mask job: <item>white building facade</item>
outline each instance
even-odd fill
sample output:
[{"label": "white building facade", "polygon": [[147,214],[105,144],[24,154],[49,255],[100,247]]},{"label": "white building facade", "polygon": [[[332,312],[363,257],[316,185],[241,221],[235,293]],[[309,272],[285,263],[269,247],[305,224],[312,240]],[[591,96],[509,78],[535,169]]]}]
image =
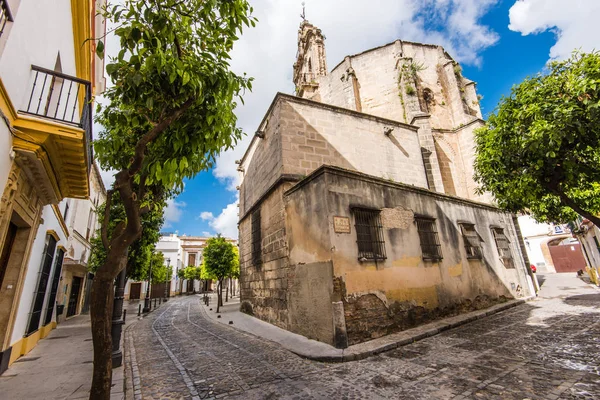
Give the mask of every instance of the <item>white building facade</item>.
[{"label": "white building facade", "polygon": [[90,253],[84,254],[74,242],[77,235],[86,236],[85,229],[78,227],[82,218],[84,227],[88,224],[89,212],[82,216],[72,211],[76,204],[89,204],[95,193],[104,190],[89,183],[98,171],[93,168],[92,135],[92,109],[94,96],[104,90],[103,61],[95,55],[95,42],[87,39],[102,36],[105,31],[104,23],[96,11],[104,4],[104,0],[47,0],[0,0],[0,157],[0,188],[2,195],[0,202],[0,373],[21,356],[27,353],[57,325],[57,304],[64,298],[65,280],[63,263],[70,259],[69,252],[80,262],[85,262]]},{"label": "white building facade", "polygon": [[[211,291],[215,289],[214,285],[212,281],[203,281],[202,283],[198,280],[190,281],[179,278],[178,272],[183,269],[190,266],[199,267],[202,263],[203,258],[202,254],[209,237],[189,236],[184,235],[180,236],[175,233],[163,233],[155,247],[157,252],[162,253],[164,258],[164,265],[172,267],[172,276],[168,286],[168,291],[169,295],[177,295],[183,293],[207,291]],[[128,281],[125,290],[125,299],[134,300],[139,300],[144,299],[148,291],[147,281]],[[149,289],[155,294],[150,297],[161,297],[164,292],[164,286],[161,285],[161,290]],[[237,241],[233,239],[226,239],[229,241],[237,246]]]}]

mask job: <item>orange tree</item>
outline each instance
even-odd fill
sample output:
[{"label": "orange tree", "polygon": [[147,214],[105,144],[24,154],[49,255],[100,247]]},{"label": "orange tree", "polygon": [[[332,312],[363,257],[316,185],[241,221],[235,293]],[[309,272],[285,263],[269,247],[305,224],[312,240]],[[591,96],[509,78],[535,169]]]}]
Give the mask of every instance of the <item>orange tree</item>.
[{"label": "orange tree", "polygon": [[217,312],[219,312],[220,308],[223,304],[222,297],[222,288],[223,280],[231,276],[234,267],[236,256],[234,246],[223,237],[219,235],[216,237],[211,238],[206,242],[206,246],[203,252],[203,264],[206,276],[210,276],[215,277],[218,282],[218,292]]},{"label": "orange tree", "polygon": [[475,177],[481,186],[481,190],[491,192],[501,207],[510,211],[530,213],[539,222],[567,222],[574,219],[579,214],[600,227],[600,53],[583,53],[575,52],[570,59],[550,63],[547,73],[528,78],[513,88],[510,96],[502,99],[496,111],[489,117],[486,126],[476,131],[476,144]]},{"label": "orange tree", "polygon": [[[211,167],[216,156],[224,149],[231,148],[243,133],[236,127],[235,106],[246,89],[251,89],[251,79],[234,74],[229,67],[230,53],[243,28],[256,23],[247,0],[124,0],[103,10],[104,17],[116,27],[114,34],[119,41],[121,50],[105,67],[113,86],[104,93],[108,104],[98,109],[96,119],[104,128],[95,143],[97,158],[103,168],[116,170],[115,181],[108,192],[107,203],[100,236],[106,255],[103,263],[98,266],[92,289],[91,302],[92,331],[94,350],[94,368],[90,398],[109,400],[111,383],[111,322],[115,279],[126,263],[128,249],[142,234],[142,215],[162,206],[166,195],[182,188],[184,178],[191,178],[201,171]],[[117,193],[126,215],[115,224],[109,224],[112,195]],[[96,50],[101,54],[105,46],[100,41]]]}]

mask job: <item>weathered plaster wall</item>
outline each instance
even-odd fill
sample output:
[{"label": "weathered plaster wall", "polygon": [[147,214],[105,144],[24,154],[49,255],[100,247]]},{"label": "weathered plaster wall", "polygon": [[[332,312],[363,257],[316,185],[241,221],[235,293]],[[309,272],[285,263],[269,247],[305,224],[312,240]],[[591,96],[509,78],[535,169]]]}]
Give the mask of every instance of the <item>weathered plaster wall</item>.
[{"label": "weathered plaster wall", "polygon": [[[529,295],[524,266],[510,215],[493,208],[464,201],[339,170],[326,169],[322,174],[320,170],[286,195],[285,200],[289,224],[290,264],[325,262],[329,260],[333,262],[334,291],[332,301],[343,300],[348,343],[353,344],[407,328],[439,317],[484,307],[511,297]],[[381,209],[387,260],[378,262],[359,262],[351,205]],[[435,217],[443,256],[440,262],[424,261],[422,256],[418,233],[414,220],[415,213]],[[481,238],[484,257],[480,260],[467,260],[458,221],[473,222]],[[511,249],[516,269],[507,269],[500,261],[490,227],[493,225],[503,227],[511,243]],[[334,233],[333,216],[349,217],[351,222],[351,234]],[[311,198],[321,200],[317,202],[306,201]]]}]

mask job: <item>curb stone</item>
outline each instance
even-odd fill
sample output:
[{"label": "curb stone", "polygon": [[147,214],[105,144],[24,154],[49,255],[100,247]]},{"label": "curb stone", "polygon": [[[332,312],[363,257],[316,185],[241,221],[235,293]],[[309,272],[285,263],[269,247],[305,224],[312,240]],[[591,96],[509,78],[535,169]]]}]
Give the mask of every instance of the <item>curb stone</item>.
[{"label": "curb stone", "polygon": [[[479,320],[522,304],[537,297],[533,296],[526,298],[512,300],[492,306],[486,309],[478,310],[436,321],[427,324],[403,331],[395,333],[367,342],[357,344],[345,349],[331,349],[338,354],[325,355],[317,354],[309,348],[299,350],[298,348],[290,348],[278,343],[280,345],[300,357],[322,362],[336,363],[361,360],[380,353],[389,351],[436,335],[440,333],[474,321]],[[222,323],[232,329],[251,334],[235,325],[230,325]],[[221,323],[207,316],[212,321],[216,323]],[[266,340],[270,339],[262,338]]]}]

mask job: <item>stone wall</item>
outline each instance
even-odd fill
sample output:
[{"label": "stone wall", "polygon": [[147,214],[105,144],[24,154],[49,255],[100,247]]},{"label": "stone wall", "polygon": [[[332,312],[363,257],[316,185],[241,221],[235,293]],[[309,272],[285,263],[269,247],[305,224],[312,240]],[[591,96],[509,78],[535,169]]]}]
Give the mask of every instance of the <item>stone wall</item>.
[{"label": "stone wall", "polygon": [[261,233],[262,265],[254,265],[252,261],[252,221],[251,214],[241,220],[239,225],[240,263],[240,289],[242,309],[261,319],[283,328],[287,328],[288,322],[288,309],[287,298],[289,263],[288,258],[288,247],[285,224],[283,201],[283,191],[292,184],[287,183],[278,187],[257,206],[261,214]]},{"label": "stone wall", "polygon": [[[333,265],[333,283],[322,282],[333,287],[331,302],[342,300],[348,344],[354,344],[442,317],[485,307],[510,298],[530,295],[525,266],[511,216],[493,207],[434,193],[426,190],[399,184],[339,169],[326,167],[319,170],[286,193],[285,199],[290,249],[290,265],[296,265],[330,261]],[[381,210],[386,259],[376,262],[359,260],[352,208],[357,206]],[[434,217],[443,259],[437,261],[423,260],[418,231],[414,219],[415,215]],[[459,222],[473,223],[480,237],[483,255],[482,259],[467,259]],[[516,268],[506,268],[499,257],[491,226],[503,227],[509,240],[512,255]],[[350,218],[350,233],[335,233],[333,216]]]},{"label": "stone wall", "polygon": [[337,166],[362,172],[398,182],[427,187],[427,183],[417,135],[415,127],[362,114],[349,112],[345,110],[291,97],[281,97],[279,122],[282,145],[282,173],[305,176],[324,164]]},{"label": "stone wall", "polygon": [[[423,112],[431,115],[432,127],[439,129],[452,129],[469,122],[475,117],[482,118],[474,84],[463,77],[457,64],[440,46],[398,41],[347,57],[341,62],[326,76],[318,78],[318,96],[321,102],[359,111],[356,105],[358,100],[362,112],[407,123],[416,115]],[[429,90],[427,108],[424,104],[423,92]],[[352,76],[356,78],[358,90],[354,88]],[[472,114],[465,109],[465,104],[472,108]],[[408,90],[406,86],[412,86],[414,93]],[[413,69],[416,73],[413,77]]]},{"label": "stone wall", "polygon": [[262,139],[255,137],[243,161],[240,166],[243,176],[243,183],[240,187],[240,215],[245,214],[274,183],[280,177],[282,168],[282,151],[281,136],[278,131],[279,123],[279,115],[280,105],[275,103],[269,113],[265,118],[264,126],[262,132],[264,136]]}]

